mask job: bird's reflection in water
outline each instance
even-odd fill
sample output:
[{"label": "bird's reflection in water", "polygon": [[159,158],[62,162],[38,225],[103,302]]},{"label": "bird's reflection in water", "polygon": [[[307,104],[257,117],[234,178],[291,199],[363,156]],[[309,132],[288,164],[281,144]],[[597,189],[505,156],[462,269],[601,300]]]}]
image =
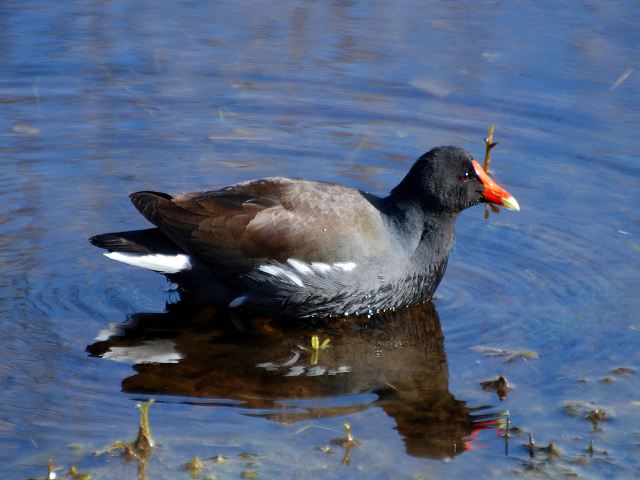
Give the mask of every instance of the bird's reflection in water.
[{"label": "bird's reflection in water", "polygon": [[[367,319],[333,319],[329,321],[284,322],[272,319],[234,319],[208,308],[197,308],[183,303],[169,306],[164,314],[133,314],[128,322],[100,333],[97,342],[86,348],[92,355],[134,363],[135,374],[123,380],[122,387],[125,392],[174,395],[241,401],[243,407],[260,409],[256,414],[273,420],[286,422],[343,415],[377,406],[394,419],[409,455],[437,458],[455,455],[471,447],[476,430],[497,426],[496,414],[480,414],[481,408],[471,409],[449,392],[447,361],[439,318],[433,304],[429,303]],[[376,396],[354,396],[354,403],[344,406],[344,395],[370,393]],[[339,406],[331,405],[331,398],[342,397]],[[321,348],[328,338],[328,347]],[[318,337],[313,349],[312,339]]]}]

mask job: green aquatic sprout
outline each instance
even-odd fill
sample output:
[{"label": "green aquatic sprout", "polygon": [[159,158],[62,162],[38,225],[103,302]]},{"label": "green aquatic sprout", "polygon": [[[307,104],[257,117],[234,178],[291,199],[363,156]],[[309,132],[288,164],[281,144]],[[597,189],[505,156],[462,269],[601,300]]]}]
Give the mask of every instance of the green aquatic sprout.
[{"label": "green aquatic sprout", "polygon": [[130,443],[118,440],[111,444],[101,451],[94,452],[97,456],[107,453],[123,450],[127,459],[135,459],[138,464],[138,478],[142,480],[146,479],[146,472],[147,464],[155,444],[152,437],[149,422],[149,409],[155,402],[154,398],[147,401],[141,404],[136,405],[140,412],[139,426],[137,435],[135,440]]},{"label": "green aquatic sprout", "polygon": [[524,445],[525,449],[529,452],[530,457],[533,458],[538,448],[533,437],[531,433],[529,433],[528,436],[528,442]]},{"label": "green aquatic sprout", "polygon": [[197,478],[204,467],[203,463],[197,454],[191,461],[184,465],[185,470],[187,470],[193,479]]},{"label": "green aquatic sprout", "polygon": [[344,422],[343,424],[343,428],[345,432],[345,444],[351,444],[355,442],[352,431],[350,422]]},{"label": "green aquatic sprout", "polygon": [[76,465],[71,465],[67,474],[67,477],[73,480],[92,480],[92,478],[91,474],[84,472],[79,472]]},{"label": "green aquatic sprout", "polygon": [[345,453],[341,462],[344,465],[349,465],[350,461],[351,449],[355,446],[359,445],[361,443],[354,438],[350,422],[343,422],[343,428],[345,433],[345,437],[342,444],[345,448]]},{"label": "green aquatic sprout", "polygon": [[315,366],[318,363],[320,351],[323,351],[329,348],[330,338],[326,338],[321,343],[318,335],[313,335],[311,339],[311,347],[310,349],[302,345],[298,344],[297,347],[305,351],[311,351],[311,364]]},{"label": "green aquatic sprout", "polygon": [[59,468],[56,467],[54,463],[52,458],[48,458],[47,469],[47,480],[52,480],[56,478],[57,476],[56,472]]},{"label": "green aquatic sprout", "polygon": [[149,399],[147,402],[136,405],[140,412],[139,428],[137,436],[133,443],[133,445],[136,451],[144,454],[151,451],[155,444],[151,434],[149,423],[149,408],[155,403],[155,399]]},{"label": "green aquatic sprout", "polygon": [[551,442],[546,446],[541,446],[537,445],[531,433],[528,434],[529,439],[527,443],[523,445],[528,452],[531,458],[534,458],[538,452],[543,453],[547,459],[555,457],[562,457],[563,453],[561,449],[555,444]]},{"label": "green aquatic sprout", "polygon": [[311,347],[310,349],[302,345],[298,344],[297,347],[305,351],[314,350],[316,351],[328,349],[330,342],[330,338],[327,338],[320,343],[319,335],[313,335],[311,338]]},{"label": "green aquatic sprout", "polygon": [[592,404],[580,401],[566,401],[562,407],[565,412],[566,413],[572,416],[581,417],[591,422],[594,431],[601,431],[599,426],[600,422],[606,421],[611,415],[605,408],[596,406],[595,408]]},{"label": "green aquatic sprout", "polygon": [[586,418],[591,421],[592,425],[594,431],[600,431],[599,422],[606,420],[607,416],[607,412],[602,408],[598,408],[600,407],[594,409],[587,413]]},{"label": "green aquatic sprout", "polygon": [[343,424],[343,427],[345,435],[343,438],[337,438],[331,441],[332,444],[339,445],[345,448],[345,452],[343,457],[340,463],[344,465],[349,465],[350,461],[351,449],[361,444],[359,440],[355,439],[352,430],[351,424],[345,421]]},{"label": "green aquatic sprout", "polygon": [[92,480],[92,477],[90,473],[83,472],[79,472],[77,466],[74,464],[71,465],[67,473],[59,476],[57,472],[63,470],[63,467],[59,466],[55,466],[52,458],[49,458],[47,464],[47,475],[45,478],[48,480],[60,479],[77,480]]}]

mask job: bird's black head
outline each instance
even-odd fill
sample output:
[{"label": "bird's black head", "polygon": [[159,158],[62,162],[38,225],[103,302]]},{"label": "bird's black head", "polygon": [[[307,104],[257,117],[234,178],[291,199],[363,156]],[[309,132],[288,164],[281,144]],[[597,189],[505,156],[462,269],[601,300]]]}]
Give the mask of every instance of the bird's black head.
[{"label": "bird's black head", "polygon": [[469,207],[482,202],[489,202],[519,211],[519,206],[513,197],[495,183],[484,171],[468,152],[460,148],[452,146],[435,147],[421,156],[415,163],[400,184],[392,190],[392,196],[399,198],[405,198],[420,204],[423,209],[443,213],[456,214]]}]

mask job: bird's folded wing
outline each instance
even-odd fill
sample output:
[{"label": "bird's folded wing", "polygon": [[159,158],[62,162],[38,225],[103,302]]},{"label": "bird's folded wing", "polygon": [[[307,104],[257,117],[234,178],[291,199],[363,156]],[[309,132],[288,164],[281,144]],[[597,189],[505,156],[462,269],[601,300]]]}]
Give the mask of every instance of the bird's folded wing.
[{"label": "bird's folded wing", "polygon": [[385,249],[387,238],[379,233],[384,227],[380,212],[371,205],[358,190],[331,184],[279,178],[270,178],[239,184],[214,191],[173,196],[162,193],[145,191],[132,194],[130,198],[139,211],[182,249],[215,269],[235,273],[247,272],[268,260],[283,262],[292,258],[307,262],[334,262],[351,261],[355,258],[380,256]]}]

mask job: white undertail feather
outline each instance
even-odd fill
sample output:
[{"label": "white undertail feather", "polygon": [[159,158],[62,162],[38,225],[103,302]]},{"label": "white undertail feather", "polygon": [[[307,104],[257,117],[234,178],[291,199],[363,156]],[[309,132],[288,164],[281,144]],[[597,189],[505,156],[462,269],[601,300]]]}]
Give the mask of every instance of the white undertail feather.
[{"label": "white undertail feather", "polygon": [[183,254],[170,255],[158,254],[137,254],[118,252],[109,252],[103,254],[108,258],[135,266],[148,269],[165,274],[174,274],[182,271],[191,269],[190,256]]},{"label": "white undertail feather", "polygon": [[164,364],[171,363],[178,363],[183,359],[183,355],[177,352],[175,342],[169,339],[158,339],[154,340],[145,340],[140,345],[122,346],[111,346],[108,351],[101,355],[102,358],[108,359],[119,362],[133,363],[137,364],[144,363],[160,363]]}]

